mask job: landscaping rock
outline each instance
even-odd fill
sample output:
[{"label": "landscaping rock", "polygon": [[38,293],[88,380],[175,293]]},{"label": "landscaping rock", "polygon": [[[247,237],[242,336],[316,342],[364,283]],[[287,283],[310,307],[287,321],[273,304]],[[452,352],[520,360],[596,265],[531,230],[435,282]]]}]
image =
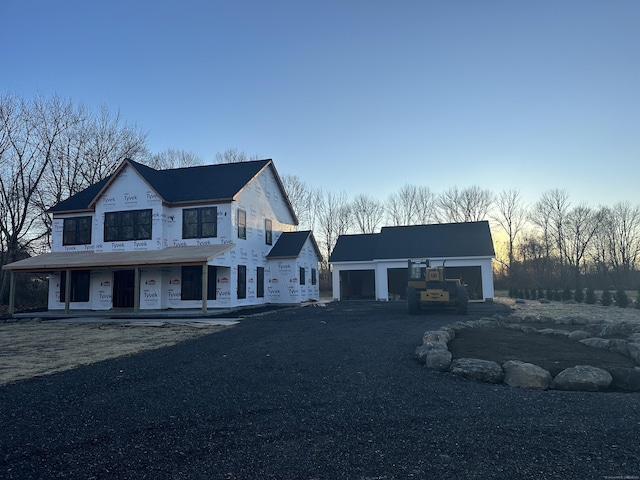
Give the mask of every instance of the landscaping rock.
[{"label": "landscaping rock", "polygon": [[588,338],[581,340],[580,339],[580,343],[592,347],[607,349],[609,346],[609,339],[605,339],[593,337],[589,338]]},{"label": "landscaping rock", "polygon": [[504,363],[502,367],[504,371],[504,383],[510,386],[536,390],[546,390],[551,383],[552,377],[549,371],[537,365],[523,362],[515,360],[511,360]]},{"label": "landscaping rock", "polygon": [[574,367],[568,368],[560,372],[553,380],[550,386],[553,389],[571,391],[600,391],[605,390],[609,387],[613,380],[612,376],[608,371],[588,365],[579,365]]},{"label": "landscaping rock", "polygon": [[640,364],[640,343],[632,342],[627,344],[628,356],[629,358],[633,359],[636,363]]},{"label": "landscaping rock", "polygon": [[524,333],[536,333],[539,331],[535,328],[530,326],[517,324],[509,324],[504,326],[506,328],[520,331]]},{"label": "landscaping rock", "polygon": [[426,358],[425,365],[429,368],[444,372],[448,370],[451,364],[452,359],[452,355],[450,351],[446,350],[431,350],[427,353]]},{"label": "landscaping rock", "polygon": [[423,364],[427,363],[426,362],[426,358],[431,349],[423,344],[417,347],[416,346],[415,352],[414,354],[417,361]]},{"label": "landscaping rock", "polygon": [[485,360],[469,358],[454,359],[450,367],[450,372],[455,375],[461,376],[468,379],[491,383],[498,383],[504,378],[504,372],[501,366],[496,362]]},{"label": "landscaping rock", "polygon": [[423,338],[423,343],[431,341],[441,341],[447,343],[452,339],[450,335],[447,331],[441,330],[436,331],[428,331],[424,333]]},{"label": "landscaping rock", "polygon": [[547,328],[539,330],[539,334],[557,337],[568,337],[570,332],[564,330]]},{"label": "landscaping rock", "polygon": [[606,370],[611,374],[613,380],[610,387],[619,390],[635,392],[640,391],[640,368],[638,367],[630,368],[632,367],[611,367]]},{"label": "landscaping rock", "polygon": [[568,338],[574,340],[579,341],[591,337],[591,335],[587,332],[583,330],[576,330],[571,332],[570,331]]},{"label": "landscaping rock", "polygon": [[441,327],[440,330],[443,331],[447,332],[449,334],[450,340],[448,341],[451,341],[455,339],[455,331],[449,327],[447,326],[443,326],[445,327]]},{"label": "landscaping rock", "polygon": [[421,363],[426,363],[428,354],[434,351],[448,351],[446,342],[440,341],[427,341],[415,349],[415,358]]},{"label": "landscaping rock", "polygon": [[608,349],[613,352],[621,354],[629,358],[629,352],[628,343],[626,340],[618,339],[609,339],[609,345]]}]

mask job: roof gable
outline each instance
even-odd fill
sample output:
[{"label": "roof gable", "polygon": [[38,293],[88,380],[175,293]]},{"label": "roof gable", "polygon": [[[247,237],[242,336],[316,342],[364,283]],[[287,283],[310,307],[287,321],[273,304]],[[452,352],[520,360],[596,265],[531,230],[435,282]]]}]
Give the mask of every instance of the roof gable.
[{"label": "roof gable", "polygon": [[269,253],[268,252],[267,258],[295,258],[299,256],[307,240],[310,240],[319,260],[322,260],[322,256],[316,242],[312,232],[310,231],[298,231],[294,232],[284,232],[281,234]]},{"label": "roof gable", "polygon": [[234,200],[243,188],[258,175],[267,168],[271,168],[296,224],[297,218],[271,159],[235,163],[210,165],[162,170],[157,170],[134,161],[127,158],[112,175],[57,204],[48,210],[53,213],[60,212],[83,211],[91,210],[99,198],[127,166],[131,167],[158,195],[166,204],[209,203],[228,202]]},{"label": "roof gable", "polygon": [[488,221],[438,224],[392,227],[382,227],[380,234],[356,235],[340,236],[329,260],[330,262],[369,261],[381,259],[430,258],[489,257],[495,256],[491,234]]}]

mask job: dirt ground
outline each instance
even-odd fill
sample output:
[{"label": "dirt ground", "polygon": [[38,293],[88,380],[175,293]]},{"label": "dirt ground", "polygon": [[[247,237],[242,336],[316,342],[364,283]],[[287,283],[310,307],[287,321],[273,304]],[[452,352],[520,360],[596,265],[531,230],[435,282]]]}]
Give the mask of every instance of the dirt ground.
[{"label": "dirt ground", "polygon": [[[548,336],[533,333],[529,334],[514,330],[503,328],[472,328],[459,331],[450,346],[453,358],[476,358],[494,361],[501,365],[508,360],[518,360],[539,365],[550,372],[553,377],[563,370],[578,365],[589,365],[605,369],[612,367],[632,367],[637,366],[633,360],[620,354],[603,349],[586,346],[574,340]],[[536,328],[545,328],[545,325],[537,325]]]},{"label": "dirt ground", "polygon": [[[618,353],[583,345],[573,340],[534,333],[529,334],[505,328],[476,328],[461,330],[449,347],[454,358],[476,358],[494,361],[501,364],[508,360],[518,360],[538,365],[548,370],[554,376],[564,369],[583,364],[602,368],[617,367],[632,367],[637,366],[633,360]],[[604,323],[629,323],[640,324],[640,310],[631,308],[605,307],[597,305],[552,303],[544,305],[537,301],[528,301],[523,304],[516,304],[512,299],[500,298],[495,301],[509,305],[514,310],[514,314],[524,317],[529,316],[537,317],[541,316],[555,319],[580,317]],[[533,325],[536,329],[555,328],[566,329],[570,327],[552,324],[537,323]],[[574,325],[569,329],[576,330],[580,329],[579,325]]]},{"label": "dirt ground", "polygon": [[143,351],[172,345],[196,337],[221,331],[229,326],[203,323],[176,323],[154,322],[119,323],[85,323],[42,321],[0,323],[0,385],[6,384],[41,375],[49,374],[104,360],[128,355]]}]

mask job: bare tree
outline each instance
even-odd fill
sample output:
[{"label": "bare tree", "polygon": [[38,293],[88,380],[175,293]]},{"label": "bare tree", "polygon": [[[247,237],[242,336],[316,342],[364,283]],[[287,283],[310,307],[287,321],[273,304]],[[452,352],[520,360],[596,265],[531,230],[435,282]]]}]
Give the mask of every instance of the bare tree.
[{"label": "bare tree", "polygon": [[203,165],[203,159],[194,153],[189,151],[170,148],[159,153],[151,155],[149,159],[142,162],[151,167],[160,170],[188,167]]},{"label": "bare tree", "polygon": [[[88,111],[82,106],[56,96],[49,98],[37,96],[30,100],[7,94],[0,97],[0,246],[2,250],[0,261],[4,264],[16,260],[18,256],[29,255],[49,246],[50,218],[46,211],[53,205],[109,175],[122,160],[145,152],[145,135],[136,128],[121,124],[119,114],[113,115],[104,107],[95,115]],[[3,273],[0,293],[6,293],[6,277]]]},{"label": "bare tree", "polygon": [[327,192],[322,192],[322,200],[318,205],[318,211],[317,220],[321,236],[321,242],[325,248],[326,256],[325,261],[328,260],[337,240],[340,235],[348,233],[352,222],[352,216],[351,207],[348,201],[347,195],[344,191],[339,193]]},{"label": "bare tree", "polygon": [[98,182],[113,173],[118,166],[127,158],[135,159],[143,156],[146,152],[146,134],[134,126],[122,122],[119,111],[112,113],[103,105],[96,115],[91,114],[88,122],[78,134],[84,144],[82,158],[85,165],[83,172],[84,181],[87,186]]},{"label": "bare tree", "polygon": [[534,204],[530,218],[533,223],[538,226],[542,234],[546,252],[547,266],[551,265],[554,254],[559,262],[560,271],[558,273],[561,280],[565,280],[565,230],[566,218],[570,204],[567,192],[563,190],[553,189],[543,193],[539,201]]},{"label": "bare tree", "polygon": [[564,230],[564,250],[563,254],[569,266],[574,273],[575,288],[581,288],[580,280],[580,276],[587,250],[591,243],[601,223],[602,215],[601,211],[595,211],[585,204],[581,204],[569,211],[566,217],[566,224]]},{"label": "bare tree", "polygon": [[379,201],[374,198],[364,194],[360,194],[353,199],[351,206],[352,215],[359,233],[367,234],[374,233],[378,230],[383,218],[384,212],[384,205]]},{"label": "bare tree", "polygon": [[313,229],[315,222],[316,207],[318,204],[318,192],[307,185],[298,175],[285,174],[280,176],[290,202],[298,218],[299,224],[299,228],[308,229]]},{"label": "bare tree", "polygon": [[430,191],[428,187],[406,184],[396,193],[391,194],[387,199],[385,209],[388,223],[395,226],[423,224],[429,223],[435,218],[434,214],[435,210],[435,195]]},{"label": "bare tree", "polygon": [[33,202],[40,213],[40,218],[49,231],[51,218],[45,213],[49,207],[73,195],[108,176],[127,158],[143,157],[146,153],[146,134],[137,128],[122,122],[119,113],[112,114],[103,106],[96,114],[86,110],[83,106],[68,102],[64,120],[68,126],[51,145],[52,155],[47,165],[46,172],[37,191],[37,196]]},{"label": "bare tree", "polygon": [[257,155],[248,156],[244,151],[240,151],[236,148],[230,148],[222,152],[217,152],[215,156],[215,162],[213,162],[217,164],[232,163],[236,163],[257,160],[261,158]]},{"label": "bare tree", "polygon": [[[28,253],[34,244],[45,236],[46,230],[39,224],[40,216],[38,211],[34,209],[34,200],[55,150],[54,145],[65,130],[69,128],[69,113],[72,108],[71,104],[56,97],[49,100],[39,97],[29,102],[10,95],[5,95],[0,98],[0,197],[1,209],[0,228],[2,264],[9,263]],[[4,298],[7,288],[7,276],[3,270],[0,293]]]},{"label": "bare tree", "polygon": [[526,224],[527,216],[526,208],[523,204],[520,193],[517,189],[503,190],[498,196],[495,202],[495,212],[492,218],[500,228],[504,231],[507,236],[507,247],[508,255],[506,268],[510,272],[514,264],[515,247],[518,236],[521,234]]},{"label": "bare tree", "polygon": [[471,186],[459,191],[458,187],[453,187],[441,193],[436,200],[437,216],[439,221],[444,222],[472,222],[486,220],[493,201],[493,194],[488,190],[484,190],[477,186]]},{"label": "bare tree", "polygon": [[628,286],[631,271],[637,268],[640,257],[640,206],[633,206],[628,202],[618,202],[610,208],[603,209],[603,217],[602,222],[604,227],[601,231],[605,239],[604,252],[604,259],[613,276],[614,283],[621,288]]},{"label": "bare tree", "polygon": [[414,218],[416,224],[428,224],[436,222],[436,196],[427,186],[421,186],[417,188],[416,197],[416,214]]}]

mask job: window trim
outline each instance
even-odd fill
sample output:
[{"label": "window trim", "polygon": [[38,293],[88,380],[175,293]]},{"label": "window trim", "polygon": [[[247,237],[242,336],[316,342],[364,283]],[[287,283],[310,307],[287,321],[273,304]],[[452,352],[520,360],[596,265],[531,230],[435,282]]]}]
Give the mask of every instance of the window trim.
[{"label": "window trim", "polygon": [[[216,238],[218,229],[217,220],[217,207],[213,206],[213,207],[186,208],[182,210],[182,239],[207,238]],[[203,226],[205,223],[202,219],[204,211],[211,211],[214,219],[213,226],[213,235],[203,235]],[[197,220],[195,223],[196,227],[196,231],[195,235],[186,235],[186,212],[196,212]]]},{"label": "window trim", "polygon": [[[105,212],[103,237],[105,242],[133,241],[138,240],[151,240],[153,235],[153,209],[138,209],[136,210],[127,210],[111,212]],[[124,214],[133,214],[132,225],[124,225],[122,221]],[[133,234],[130,238],[123,233],[123,228],[130,226],[133,230]],[[148,214],[149,218],[148,224],[140,222],[140,217]],[[141,228],[148,225],[148,236],[142,236]],[[114,237],[108,235],[108,229],[115,229],[117,235]],[[115,225],[108,225],[108,218],[115,218]]]},{"label": "window trim", "polygon": [[299,270],[299,285],[306,285],[306,280],[305,275],[306,277],[305,267],[300,267]]},{"label": "window trim", "polygon": [[312,268],[311,271],[311,285],[313,285],[313,286],[317,285],[317,270],[314,268]]},{"label": "window trim", "polygon": [[[62,246],[86,245],[90,245],[92,237],[92,215],[87,216],[69,217],[63,219]],[[80,228],[82,221],[88,221],[88,229],[83,229]],[[88,233],[88,241],[83,241],[87,239],[82,237],[82,232]],[[68,235],[72,233],[73,239],[68,242]],[[73,227],[67,227],[73,225]]]}]

